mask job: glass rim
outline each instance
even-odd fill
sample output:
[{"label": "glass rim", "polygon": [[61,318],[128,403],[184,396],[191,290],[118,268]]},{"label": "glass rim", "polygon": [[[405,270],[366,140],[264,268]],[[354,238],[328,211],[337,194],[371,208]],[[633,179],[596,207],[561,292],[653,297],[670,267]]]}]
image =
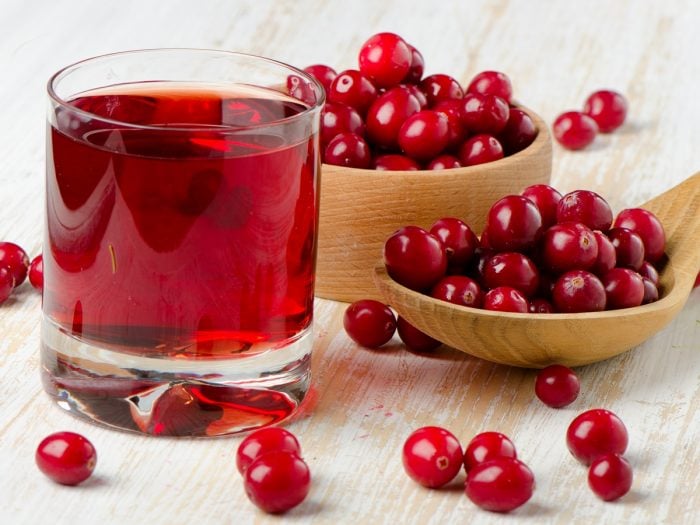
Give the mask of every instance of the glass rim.
[{"label": "glass rim", "polygon": [[[179,47],[167,47],[163,48],[148,48],[128,50],[102,54],[86,58],[63,67],[49,77],[46,88],[49,98],[52,102],[73,112],[104,122],[134,129],[140,129],[178,131],[192,130],[218,132],[237,132],[254,129],[271,127],[289,123],[303,118],[309,113],[319,109],[323,106],[326,100],[325,90],[320,82],[310,74],[296,67],[274,59],[248,53],[216,49]],[[259,124],[254,124],[243,126],[222,125],[209,128],[195,125],[179,125],[175,126],[159,125],[137,124],[101,116],[95,113],[71,105],[69,101],[58,95],[55,88],[62,79],[73,71],[81,67],[107,58],[131,55],[137,55],[162,51],[171,52],[179,52],[210,53],[260,61],[288,70],[290,74],[298,75],[315,87],[315,92],[317,96],[315,103],[307,107],[302,111],[291,116]]]}]

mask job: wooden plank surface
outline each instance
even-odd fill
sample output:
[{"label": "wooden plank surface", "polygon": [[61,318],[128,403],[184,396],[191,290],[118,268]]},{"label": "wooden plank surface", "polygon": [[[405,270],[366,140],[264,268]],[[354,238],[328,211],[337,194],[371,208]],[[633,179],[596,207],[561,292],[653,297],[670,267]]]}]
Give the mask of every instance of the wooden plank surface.
[{"label": "wooden plank surface", "polygon": [[[696,481],[700,463],[700,291],[696,289],[682,313],[668,328],[633,351],[606,362],[581,368],[582,394],[575,404],[559,411],[546,408],[533,397],[534,372],[493,365],[445,348],[429,359],[409,353],[395,340],[386,350],[372,352],[356,347],[342,331],[343,304],[317,300],[313,399],[289,428],[299,436],[314,478],[309,500],[285,516],[285,521],[309,523],[694,523],[700,502]],[[34,255],[41,249],[43,195],[45,83],[50,74],[70,62],[93,55],[131,48],[181,46],[220,48],[262,54],[298,65],[323,62],[342,68],[354,67],[358,46],[374,31],[396,30],[425,54],[428,72],[447,72],[464,82],[481,69],[500,69],[511,75],[518,99],[551,122],[560,111],[581,106],[588,93],[603,86],[618,89],[630,98],[630,122],[616,134],[599,137],[593,147],[577,154],[554,147],[553,184],[564,191],[585,187],[604,194],[616,210],[644,201],[699,170],[700,100],[697,96],[700,4],[691,0],[658,2],[634,0],[564,2],[527,0],[414,2],[357,0],[353,2],[258,0],[81,1],[3,0],[0,11],[0,239],[18,242]],[[278,521],[259,512],[247,501],[233,459],[240,437],[209,440],[156,439],[111,431],[79,421],[52,405],[41,389],[38,372],[40,299],[26,284],[0,311],[0,523],[152,523],[261,523]],[[507,517],[479,511],[462,495],[461,478],[446,490],[430,491],[418,487],[401,472],[400,447],[411,430],[426,424],[444,425],[465,441],[483,429],[507,432],[537,477],[537,488],[532,501]],[[636,472],[632,492],[616,504],[597,501],[586,485],[586,471],[566,452],[564,430],[579,411],[603,406],[619,413],[631,432],[628,456]],[[33,461],[35,447],[46,434],[64,428],[84,433],[98,447],[99,461],[95,477],[77,489],[55,485],[38,473]]]}]

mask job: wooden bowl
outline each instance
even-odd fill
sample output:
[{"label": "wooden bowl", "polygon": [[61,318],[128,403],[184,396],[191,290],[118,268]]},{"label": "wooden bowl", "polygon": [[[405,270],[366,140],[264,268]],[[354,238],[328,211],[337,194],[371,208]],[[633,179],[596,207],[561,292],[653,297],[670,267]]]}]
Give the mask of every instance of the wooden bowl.
[{"label": "wooden bowl", "polygon": [[347,302],[368,298],[381,299],[373,281],[373,269],[377,259],[381,257],[385,240],[400,227],[407,225],[429,227],[439,218],[453,216],[466,221],[478,235],[483,230],[486,215],[491,205],[505,195],[518,193],[529,185],[550,182],[552,155],[551,139],[547,125],[533,111],[522,108],[530,115],[538,129],[538,135],[532,144],[522,151],[494,162],[469,167],[438,171],[382,171],[355,169],[323,164],[321,178],[319,231],[316,282],[316,296]]}]

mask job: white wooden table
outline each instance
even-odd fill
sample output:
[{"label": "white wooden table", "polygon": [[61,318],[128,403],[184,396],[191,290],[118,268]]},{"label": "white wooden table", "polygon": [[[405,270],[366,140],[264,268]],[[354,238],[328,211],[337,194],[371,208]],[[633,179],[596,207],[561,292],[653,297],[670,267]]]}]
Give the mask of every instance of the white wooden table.
[{"label": "white wooden table", "polygon": [[[378,352],[359,349],[342,331],[343,304],[318,299],[313,367],[315,404],[288,428],[299,436],[314,479],[309,499],[284,517],[292,523],[690,523],[699,520],[700,416],[700,290],[696,289],[678,318],[661,333],[634,350],[612,360],[579,369],[583,393],[572,406],[559,410],[545,408],[533,395],[534,372],[493,365],[445,348],[432,358],[414,356],[397,342]],[[428,72],[448,72],[463,82],[482,69],[501,69],[512,77],[517,97],[551,122],[560,111],[581,106],[588,93],[607,86],[624,92],[630,101],[630,121],[619,133],[600,137],[586,152],[572,153],[555,146],[553,184],[564,191],[585,187],[603,193],[617,210],[646,200],[700,169],[700,100],[697,96],[700,3],[690,0],[647,1],[635,0],[562,2],[529,0],[412,2],[359,0],[353,2],[245,0],[126,0],[97,2],[57,0],[1,0],[0,19],[0,239],[18,242],[34,255],[41,250],[43,200],[45,81],[54,70],[84,57],[130,48],[182,46],[220,48],[261,54],[299,65],[322,62],[342,68],[354,67],[358,46],[373,32],[395,30],[424,52]],[[240,437],[209,440],[156,439],[112,431],[80,421],[55,407],[41,389],[38,370],[40,297],[27,284],[0,309],[0,523],[146,523],[150,524],[274,522],[247,501],[233,459]],[[465,441],[481,430],[494,429],[510,435],[538,481],[533,500],[508,516],[479,511],[461,492],[462,477],[445,491],[424,490],[405,477],[400,463],[400,444],[413,429],[428,424],[444,425]],[[632,492],[614,504],[600,502],[586,486],[586,471],[566,452],[565,429],[576,414],[591,407],[607,407],[622,417],[631,432],[628,456],[636,472]],[[63,428],[81,432],[95,443],[100,459],[93,479],[76,488],[57,486],[34,468],[34,448],[45,435]]]}]

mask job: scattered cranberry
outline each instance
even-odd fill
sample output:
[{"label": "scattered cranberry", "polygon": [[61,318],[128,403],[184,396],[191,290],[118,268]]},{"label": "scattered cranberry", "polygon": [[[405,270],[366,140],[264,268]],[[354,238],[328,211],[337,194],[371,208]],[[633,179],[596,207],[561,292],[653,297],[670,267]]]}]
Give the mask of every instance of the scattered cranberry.
[{"label": "scattered cranberry", "polygon": [[324,147],[337,135],[348,132],[363,137],[365,133],[365,125],[359,113],[353,108],[344,104],[340,104],[328,102],[324,106],[321,115],[321,142]]},{"label": "scattered cranberry", "polygon": [[600,456],[611,453],[624,454],[628,444],[628,434],[625,425],[614,413],[604,409],[592,409],[581,414],[574,419],[567,430],[567,445],[569,450],[576,459],[585,465],[589,465]]},{"label": "scattered cranberry", "polygon": [[388,342],[393,336],[396,329],[396,319],[390,308],[384,304],[375,300],[366,299],[353,302],[346,310],[344,316],[344,327],[348,335],[358,344],[367,348],[376,349]]},{"label": "scattered cranberry", "polygon": [[28,275],[30,283],[36,290],[41,291],[43,290],[43,256],[44,255],[40,254],[33,259],[30,264]]},{"label": "scattered cranberry", "polygon": [[429,106],[432,107],[442,100],[457,99],[462,99],[464,94],[462,89],[458,82],[451,76],[443,74],[434,74],[423,79],[420,84],[421,90],[425,93]]},{"label": "scattered cranberry", "polygon": [[540,212],[542,219],[543,227],[547,228],[553,225],[557,222],[557,206],[562,197],[561,193],[549,185],[541,184],[537,184],[525,188],[520,194],[534,202]]},{"label": "scattered cranberry", "polygon": [[611,208],[607,202],[598,194],[592,191],[586,190],[576,190],[564,195],[557,205],[557,222],[577,222],[583,224],[592,230],[599,230],[603,232],[607,231],[611,226],[613,217]]},{"label": "scattered cranberry", "polygon": [[310,472],[308,466],[296,453],[285,450],[278,450],[261,455],[249,465],[244,474],[244,485],[247,496],[257,506],[264,511],[270,513],[282,513],[300,504],[306,497],[309,491],[311,480]]},{"label": "scattered cranberry", "polygon": [[487,288],[496,288],[500,286],[508,286],[516,289],[523,293],[526,297],[530,297],[534,295],[538,289],[539,285],[539,271],[533,262],[526,256],[518,252],[503,252],[493,256],[486,262],[483,272],[483,279],[484,283]]},{"label": "scattered cranberry", "polygon": [[4,267],[0,267],[0,304],[4,303],[10,296],[14,288],[15,282],[14,278],[12,274],[8,268]]},{"label": "scattered cranberry", "polygon": [[456,437],[445,429],[439,427],[427,426],[414,431],[407,439],[404,444],[402,458],[405,471],[413,480],[426,487],[433,488],[441,487],[454,479],[461,469],[463,457],[461,447]]},{"label": "scattered cranberry", "polygon": [[398,86],[389,90],[377,98],[370,107],[366,115],[367,137],[377,146],[388,148],[396,148],[398,144],[398,138],[399,130],[408,117],[421,110],[418,99],[405,87]]},{"label": "scattered cranberry", "polygon": [[380,155],[374,159],[373,164],[374,169],[382,171],[413,171],[420,170],[420,165],[414,160],[403,155],[395,154],[388,154],[384,155]]},{"label": "scattered cranberry", "polygon": [[531,117],[523,110],[516,108],[511,108],[509,118],[505,128],[497,137],[503,146],[506,155],[512,155],[523,150],[531,144],[536,138],[538,131]]},{"label": "scattered cranberry", "polygon": [[509,77],[503,73],[495,71],[485,71],[476,75],[472,80],[467,88],[467,93],[476,93],[497,96],[509,103],[511,102],[512,94],[512,86]]},{"label": "scattered cranberry", "polygon": [[377,90],[370,80],[359,71],[350,69],[341,72],[332,82],[328,95],[328,101],[333,102],[342,103],[350,106],[354,108],[363,116],[377,96]]},{"label": "scattered cranberry", "polygon": [[555,283],[552,293],[553,304],[558,312],[567,313],[576,313],[583,312],[604,311],[606,304],[606,293],[603,285],[600,280],[593,274],[583,270],[572,270],[559,277]]},{"label": "scattered cranberry", "polygon": [[391,87],[399,84],[408,74],[412,64],[412,54],[411,47],[400,37],[393,33],[376,33],[365,42],[360,50],[358,59],[360,71],[371,80],[377,87],[384,88]]},{"label": "scattered cranberry", "polygon": [[473,256],[475,251],[479,244],[479,240],[469,226],[461,220],[456,218],[447,217],[438,220],[431,226],[430,233],[440,239],[445,247],[448,261],[448,266],[453,269],[462,269],[469,263]]},{"label": "scattered cranberry", "polygon": [[304,68],[304,71],[314,77],[324,88],[327,93],[330,89],[331,85],[338,73],[332,68],[326,65],[320,64],[315,64]]},{"label": "scattered cranberry", "polygon": [[616,250],[609,238],[600,231],[597,230],[593,232],[598,246],[598,255],[594,264],[591,269],[592,272],[599,276],[604,275],[616,266],[617,262]]},{"label": "scattered cranberry", "polygon": [[484,309],[488,310],[506,312],[527,313],[529,308],[528,302],[525,296],[518,290],[514,288],[506,286],[502,286],[493,289],[487,292],[484,298]]},{"label": "scattered cranberry", "polygon": [[503,149],[499,141],[495,137],[485,134],[480,134],[471,137],[461,145],[459,152],[459,158],[462,165],[467,166],[482,164],[495,161],[504,157]]},{"label": "scattered cranberry", "polygon": [[584,113],[593,119],[596,123],[600,132],[604,133],[608,133],[613,131],[622,125],[626,117],[627,111],[627,101],[622,95],[614,91],[606,90],[600,90],[590,95],[586,101],[584,107]]},{"label": "scattered cranberry", "polygon": [[579,223],[563,223],[553,225],[545,232],[542,244],[542,255],[543,261],[547,268],[555,273],[560,273],[575,269],[588,270],[595,264],[598,256],[598,244],[595,236],[591,230]]},{"label": "scattered cranberry", "polygon": [[545,404],[553,408],[559,408],[564,407],[574,402],[578,396],[580,389],[580,384],[578,376],[568,367],[561,365],[550,365],[539,372],[536,379],[535,386],[535,392],[538,398]]},{"label": "scattered cranberry", "polygon": [[442,343],[416,328],[403,318],[399,316],[397,320],[397,331],[400,338],[408,349],[415,352],[430,352],[439,347]]},{"label": "scattered cranberry", "polygon": [[371,161],[371,154],[367,143],[360,137],[353,133],[341,133],[333,138],[328,144],[325,150],[324,157],[324,161],[328,164],[360,169],[369,168]]},{"label": "scattered cranberry", "polygon": [[411,52],[411,64],[408,72],[403,81],[407,83],[415,84],[421,81],[424,70],[424,57],[416,48],[409,44],[408,46]]},{"label": "scattered cranberry", "polygon": [[622,210],[615,219],[614,226],[620,228],[626,228],[634,232],[639,235],[643,242],[645,250],[645,257],[649,262],[654,263],[660,260],[664,253],[666,240],[663,226],[657,217],[652,213],[646,210],[639,208]]},{"label": "scattered cranberry", "polygon": [[481,133],[496,134],[504,130],[509,119],[510,111],[508,104],[504,99],[497,96],[477,93],[469,93],[464,96],[461,115],[463,123],[470,132]]},{"label": "scattered cranberry", "polygon": [[499,432],[487,431],[476,435],[467,445],[465,449],[463,461],[465,469],[468,473],[478,464],[494,459],[503,457],[512,458],[517,458],[517,453],[513,442],[505,435]]},{"label": "scattered cranberry", "polygon": [[644,290],[642,304],[646,304],[657,301],[659,298],[659,293],[658,286],[650,280],[646,278],[642,278]]},{"label": "scattered cranberry", "polygon": [[435,236],[423,229],[415,226],[406,226],[394,233],[386,242],[384,248],[384,259],[389,275],[400,284],[415,290],[424,290],[429,288],[445,275],[447,267],[447,255],[443,243]]},{"label": "scattered cranberry", "polygon": [[481,308],[484,294],[476,281],[466,276],[458,275],[443,277],[432,289],[431,296],[444,301],[459,305],[477,308]]},{"label": "scattered cranberry", "polygon": [[237,450],[236,457],[236,465],[239,472],[243,475],[252,462],[262,455],[274,451],[279,451],[284,450],[301,456],[301,448],[297,439],[291,432],[279,427],[267,427],[256,431],[246,437],[240,444]]},{"label": "scattered cranberry", "polygon": [[592,118],[585,114],[577,111],[569,111],[558,116],[554,122],[552,128],[553,134],[556,140],[564,147],[571,150],[578,150],[584,148],[593,142],[598,131],[597,124]]},{"label": "scattered cranberry", "polygon": [[458,158],[448,154],[443,154],[433,159],[426,167],[427,170],[441,170],[458,168],[462,167],[462,166]]},{"label": "scattered cranberry", "polygon": [[616,251],[617,266],[630,268],[636,271],[641,268],[645,258],[645,251],[643,242],[640,236],[627,228],[615,227],[608,232],[608,236]]},{"label": "scattered cranberry", "polygon": [[613,501],[618,499],[628,493],[631,488],[633,480],[633,471],[628,461],[623,457],[617,454],[606,454],[593,461],[589,468],[588,477],[588,484],[592,491],[600,498],[605,501]]},{"label": "scattered cranberry", "polygon": [[408,155],[417,160],[428,160],[440,154],[448,144],[449,135],[448,119],[444,113],[430,110],[423,110],[408,117],[401,126],[398,135],[398,142],[403,151]]},{"label": "scattered cranberry", "polygon": [[465,487],[466,494],[472,502],[482,509],[495,512],[508,512],[521,506],[530,499],[534,491],[535,482],[533,473],[523,462],[515,458],[501,457],[476,465],[469,473]]},{"label": "scattered cranberry", "polygon": [[618,309],[634,307],[642,304],[644,297],[644,286],[642,278],[638,273],[630,269],[617,267],[613,269],[602,277],[602,282],[605,288],[606,294],[606,305],[608,309]]},{"label": "scattered cranberry", "polygon": [[528,312],[530,313],[545,314],[554,313],[554,309],[551,303],[547,299],[541,298],[535,298],[530,301],[528,307]]},{"label": "scattered cranberry", "polygon": [[536,205],[530,200],[522,196],[510,195],[500,199],[491,207],[488,213],[486,230],[490,246],[497,251],[526,251],[533,247],[542,231],[542,218]]},{"label": "scattered cranberry", "polygon": [[97,458],[96,450],[89,440],[79,434],[71,432],[56,432],[43,439],[36,450],[35,460],[40,470],[55,482],[66,485],[76,485],[90,477],[95,467]]},{"label": "scattered cranberry", "polygon": [[19,246],[11,242],[0,242],[0,267],[5,267],[9,269],[14,279],[14,286],[17,287],[21,285],[26,278],[29,269],[30,261],[25,251]]}]

